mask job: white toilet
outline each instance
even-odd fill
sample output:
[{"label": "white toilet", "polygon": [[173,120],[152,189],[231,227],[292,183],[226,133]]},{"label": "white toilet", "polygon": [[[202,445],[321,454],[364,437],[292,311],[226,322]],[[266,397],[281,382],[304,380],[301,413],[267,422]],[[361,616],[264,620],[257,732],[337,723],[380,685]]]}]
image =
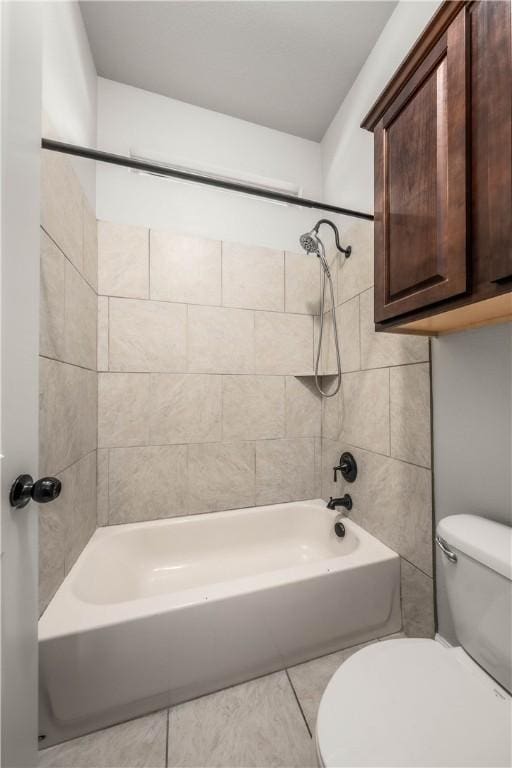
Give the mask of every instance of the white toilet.
[{"label": "white toilet", "polygon": [[425,766],[511,766],[512,701],[509,692],[512,686],[511,614],[512,610],[512,528],[472,515],[446,517],[438,526],[436,541],[443,550],[442,558],[449,600],[460,647],[447,646],[438,640],[418,639],[398,639],[375,643],[351,656],[334,675],[324,693],[317,718],[316,743],[319,765],[326,768],[362,766]]}]

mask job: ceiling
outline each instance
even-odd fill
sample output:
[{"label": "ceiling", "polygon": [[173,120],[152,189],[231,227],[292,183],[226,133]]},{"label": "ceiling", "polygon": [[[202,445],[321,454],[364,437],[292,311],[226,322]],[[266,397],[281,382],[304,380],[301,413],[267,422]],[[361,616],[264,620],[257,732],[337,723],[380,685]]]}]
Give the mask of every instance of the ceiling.
[{"label": "ceiling", "polygon": [[129,1],[89,0],[80,4],[98,74],[104,77],[305,138],[320,141],[397,3],[384,1],[308,0],[244,0]]}]

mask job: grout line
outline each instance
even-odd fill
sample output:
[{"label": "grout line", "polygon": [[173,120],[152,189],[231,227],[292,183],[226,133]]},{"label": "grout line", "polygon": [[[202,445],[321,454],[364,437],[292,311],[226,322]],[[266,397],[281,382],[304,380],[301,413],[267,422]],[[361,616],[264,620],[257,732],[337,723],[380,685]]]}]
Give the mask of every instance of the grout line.
[{"label": "grout line", "polygon": [[288,312],[283,310],[265,309],[254,307],[246,307],[231,305],[217,304],[207,303],[209,304],[186,301],[169,301],[169,300],[144,297],[125,296],[105,294],[98,294],[99,297],[106,297],[122,301],[150,301],[156,303],[168,304],[181,306],[186,305],[196,307],[215,309],[233,309],[248,312],[268,313],[278,315],[284,315],[300,317],[318,317],[318,315],[306,312]]},{"label": "grout line", "polygon": [[39,354],[40,358],[61,364],[61,365],[65,365],[92,373],[98,374],[98,371],[96,369],[90,368],[77,364],[51,357],[43,354]]},{"label": "grout line", "polygon": [[169,751],[170,729],[170,708],[168,708],[167,711],[166,735],[165,752],[165,766],[167,767],[169,763]]},{"label": "grout line", "polygon": [[288,669],[284,669],[290,686],[306,727],[308,733],[311,739],[313,736],[311,730],[305,715],[299,698],[291,680]]},{"label": "grout line", "polygon": [[391,457],[391,367],[388,370],[388,438],[389,454]]},{"label": "grout line", "polygon": [[222,239],[220,242],[220,290],[221,288],[220,295],[220,306],[224,306],[224,289],[223,285],[224,281],[224,272],[223,268],[224,256],[223,252],[224,250],[224,242]]},{"label": "grout line", "polygon": [[95,447],[79,457],[79,458],[67,465],[63,468],[53,472],[56,475],[60,475],[64,472],[70,469],[80,462],[89,457],[93,453],[99,449]]},{"label": "grout line", "polygon": [[[93,372],[119,374],[133,374],[186,375],[236,376],[257,377],[270,377],[314,378],[314,372],[288,373],[278,373],[257,371],[253,372],[197,370],[185,370],[181,369],[161,371],[163,370],[117,370],[107,369],[98,371],[61,360],[44,355],[40,355],[40,357],[69,365],[80,367]],[[428,364],[428,361],[420,361],[418,362],[387,366],[343,372],[343,376],[371,371],[380,371],[392,368],[397,368]],[[331,374],[322,374],[320,379],[337,375],[333,373]]]},{"label": "grout line", "polygon": [[432,468],[409,461],[393,456],[370,449],[342,439],[335,439],[322,436],[323,439],[333,443],[342,443],[348,447],[352,447],[370,454],[375,455],[422,469],[432,472]]},{"label": "grout line", "polygon": [[286,251],[282,251],[283,263],[283,312],[286,313]]},{"label": "grout line", "polygon": [[107,478],[107,500],[106,498],[107,506],[106,514],[107,520],[107,524],[110,525],[110,450],[106,448],[107,452],[106,454],[107,458],[106,464]]},{"label": "grout line", "polygon": [[106,336],[106,340],[107,360],[106,358],[107,371],[111,370],[110,369],[110,298],[107,297],[107,305],[106,309],[107,313],[107,323]]},{"label": "grout line", "polygon": [[[260,377],[267,378],[269,377],[282,378],[290,377],[295,378],[311,378],[311,374],[294,374],[264,373],[218,372],[201,370],[195,371],[176,370],[170,371],[148,370],[102,370],[96,371],[93,369],[84,369],[92,372],[129,375],[145,375],[180,376],[221,376],[231,377],[235,376],[246,377]],[[71,363],[67,363],[53,358],[46,358],[58,362],[64,362],[64,364],[75,365]]]},{"label": "grout line", "polygon": [[147,294],[148,300],[151,300],[151,231],[152,230],[148,229],[148,275]]},{"label": "grout line", "polygon": [[398,552],[397,553],[401,559],[408,563],[409,565],[417,570],[432,581],[433,581],[434,577],[432,573],[432,575],[428,573],[404,556]]},{"label": "grout line", "polygon": [[178,447],[226,445],[236,445],[279,442],[288,442],[292,440],[297,443],[314,441],[321,438],[317,436],[311,436],[289,437],[284,436],[275,438],[244,438],[234,439],[202,441],[194,440],[187,442],[145,443],[140,443],[132,445],[104,445],[98,446],[98,450],[124,450],[146,448]]},{"label": "grout line", "polygon": [[67,255],[64,251],[60,245],[46,229],[40,224],[40,229],[45,233],[48,238],[55,246],[65,259],[69,263],[82,279],[86,284],[94,293],[97,297],[99,295],[97,290],[89,281],[86,277]]},{"label": "grout line", "polygon": [[111,298],[107,296],[107,372],[111,372],[111,337]]}]

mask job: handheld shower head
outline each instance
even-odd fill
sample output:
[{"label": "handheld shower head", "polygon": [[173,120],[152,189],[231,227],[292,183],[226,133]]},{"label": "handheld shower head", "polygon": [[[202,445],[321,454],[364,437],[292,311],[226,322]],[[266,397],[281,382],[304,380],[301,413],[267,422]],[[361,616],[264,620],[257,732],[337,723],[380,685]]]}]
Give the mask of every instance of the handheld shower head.
[{"label": "handheld shower head", "polygon": [[[341,247],[338,229],[334,223],[327,219],[320,219],[310,232],[302,234],[299,239],[300,245],[307,254],[314,253],[319,258],[321,265],[320,315],[320,323],[315,364],[315,384],[320,394],[324,397],[334,397],[340,390],[342,377],[341,370],[341,360],[337,329],[335,300],[333,284],[323,242],[318,233],[321,225],[326,224],[331,227],[334,233],[336,248],[348,258],[351,253],[351,245],[345,249]],[[331,298],[331,313],[333,333],[337,362],[337,381],[335,387],[329,393],[323,390],[319,380],[319,370],[321,353],[322,349],[326,284],[328,284]]]},{"label": "handheld shower head", "polygon": [[305,233],[301,235],[299,240],[302,247],[306,253],[315,253],[319,256],[319,239],[317,233],[314,228],[311,232]]},{"label": "handheld shower head", "polygon": [[300,246],[308,253],[315,253],[320,256],[320,247],[321,241],[318,232],[321,225],[326,224],[330,226],[333,229],[337,250],[344,254],[347,259],[351,253],[351,246],[349,246],[345,249],[341,247],[339,236],[339,230],[333,222],[327,219],[320,219],[311,231],[300,236]]}]

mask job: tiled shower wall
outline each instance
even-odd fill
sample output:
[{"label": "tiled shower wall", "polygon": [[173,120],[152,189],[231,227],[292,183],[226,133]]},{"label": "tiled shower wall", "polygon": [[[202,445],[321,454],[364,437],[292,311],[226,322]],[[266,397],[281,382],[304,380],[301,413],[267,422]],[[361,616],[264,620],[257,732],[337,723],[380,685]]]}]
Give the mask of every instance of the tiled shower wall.
[{"label": "tiled shower wall", "polygon": [[98,222],[99,272],[98,401],[98,524],[114,524],[316,497],[320,491],[321,401],[310,380],[313,363],[314,314],[318,309],[319,265],[314,257],[191,237],[106,222]]},{"label": "tiled shower wall", "polygon": [[[408,634],[431,635],[433,622],[431,510],[429,345],[425,338],[374,333],[373,328],[372,225],[356,221],[343,229],[343,242],[353,247],[351,259],[331,258],[344,369],[341,395],[322,402],[313,385],[314,343],[318,336],[319,264],[315,257],[195,238],[107,222],[96,222],[66,157],[43,152],[41,276],[41,474],[57,474],[64,483],[60,500],[41,509],[41,607],[42,611],[96,527],[104,525],[351,492],[355,504],[350,517],[401,554],[403,619]],[[343,450],[352,450],[359,464],[356,484],[332,483],[332,470]],[[332,373],[335,365],[329,311],[326,316],[322,372]]]},{"label": "tiled shower wall", "polygon": [[97,248],[96,221],[69,161],[62,155],[42,151],[40,328],[40,475],[53,475],[62,480],[62,493],[57,501],[40,507],[40,611],[44,609],[96,528],[97,374],[96,370],[97,344]]},{"label": "tiled shower wall", "polygon": [[[402,612],[404,628],[408,635],[429,636],[433,634],[433,600],[430,404],[430,367],[429,342],[427,338],[404,335],[375,333],[373,322],[373,224],[356,220],[343,230],[343,240],[353,248],[351,257],[331,256],[332,271],[336,281],[336,302],[342,354],[342,388],[338,396],[322,401],[322,496],[326,498],[351,493],[354,504],[350,517],[401,555],[402,593]],[[350,450],[356,459],[360,472],[352,485],[340,479],[334,485],[332,468],[339,463],[340,453]],[[336,369],[331,328],[331,314],[327,311],[325,318],[327,341],[321,369],[330,374]]]}]

